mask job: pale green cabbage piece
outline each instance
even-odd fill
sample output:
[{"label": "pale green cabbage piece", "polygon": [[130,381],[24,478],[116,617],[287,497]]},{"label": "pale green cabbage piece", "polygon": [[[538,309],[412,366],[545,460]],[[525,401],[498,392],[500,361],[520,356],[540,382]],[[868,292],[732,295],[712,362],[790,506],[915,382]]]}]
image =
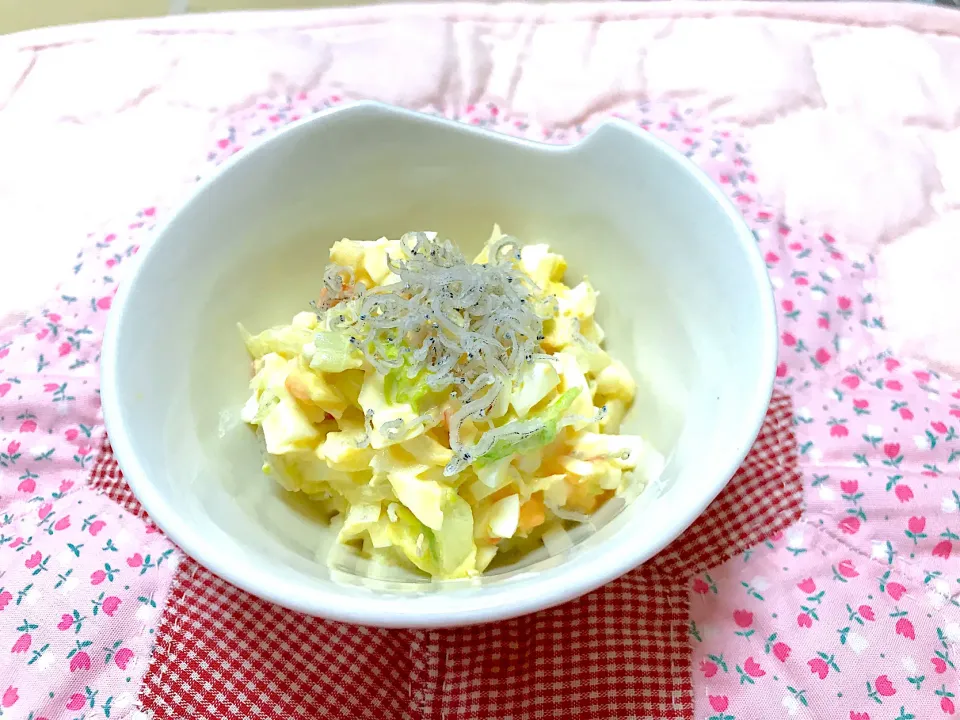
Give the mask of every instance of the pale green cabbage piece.
[{"label": "pale green cabbage piece", "polygon": [[473,538],[473,515],[470,505],[452,490],[448,490],[443,505],[443,522],[439,531],[432,530],[419,521],[406,507],[398,504],[396,508],[397,520],[391,523],[388,531],[390,540],[415,566],[435,577],[448,578],[460,577],[466,574],[465,563],[476,550]]},{"label": "pale green cabbage piece", "polygon": [[313,341],[314,331],[309,329],[293,325],[279,326],[267,329],[256,335],[251,335],[243,326],[238,324],[239,329],[243,337],[245,345],[249,353],[254,359],[258,359],[271,352],[277,353],[289,359],[301,355],[304,345]]},{"label": "pale green cabbage piece", "polygon": [[[542,421],[541,427],[532,433],[520,438],[506,438],[495,441],[490,449],[474,461],[475,467],[482,468],[494,462],[513,455],[527,453],[551,443],[555,440],[559,430],[559,423],[565,413],[580,393],[580,388],[570,388],[555,399],[539,413],[534,414],[526,422],[530,419]],[[512,422],[500,429],[508,431]]]},{"label": "pale green cabbage piece", "polygon": [[310,361],[310,368],[324,372],[338,373],[350,369],[356,369],[362,367],[363,363],[362,353],[351,344],[348,336],[342,333],[323,331],[316,331],[314,338],[315,349]]}]

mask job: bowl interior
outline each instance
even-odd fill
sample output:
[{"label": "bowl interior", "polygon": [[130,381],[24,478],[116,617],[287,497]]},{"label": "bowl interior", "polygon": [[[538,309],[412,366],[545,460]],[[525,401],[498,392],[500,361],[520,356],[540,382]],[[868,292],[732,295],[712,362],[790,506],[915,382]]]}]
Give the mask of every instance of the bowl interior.
[{"label": "bowl interior", "polygon": [[[775,331],[766,277],[748,231],[716,190],[679,156],[627,126],[607,125],[573,148],[550,148],[378,106],[339,111],[297,125],[229,163],[164,228],[119,296],[104,353],[104,403],[114,447],[131,484],[152,516],[184,549],[234,583],[295,609],[347,620],[400,625],[464,622],[523,611],[569,598],[651,556],[689,524],[729,478],[756,435],[771,388]],[[669,458],[662,479],[632,503],[610,503],[565,551],[538,554],[476,580],[434,584],[418,578],[377,578],[352,555],[337,551],[332,569],[325,560],[335,534],[313,515],[309,502],[283,491],[260,471],[260,449],[253,433],[238,418],[248,393],[249,361],[235,326],[238,321],[253,331],[286,321],[317,295],[329,248],[339,238],[372,239],[418,229],[435,230],[472,252],[487,238],[494,222],[525,243],[547,242],[569,260],[568,281],[587,275],[601,293],[597,311],[611,354],[627,363],[638,382],[638,397],[623,432],[639,432]],[[396,597],[417,598],[417,604],[377,604]]]}]

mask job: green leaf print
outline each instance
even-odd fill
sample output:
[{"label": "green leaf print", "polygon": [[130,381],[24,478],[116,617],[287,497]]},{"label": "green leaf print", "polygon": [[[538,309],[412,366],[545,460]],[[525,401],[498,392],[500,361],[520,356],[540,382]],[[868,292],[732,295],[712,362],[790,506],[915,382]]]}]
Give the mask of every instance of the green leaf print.
[{"label": "green leaf print", "polygon": [[67,580],[72,574],[73,571],[72,568],[63,573],[58,575],[58,580],[53,588],[59,589]]},{"label": "green leaf print", "polygon": [[751,685],[755,685],[755,680],[743,670],[739,664],[735,668],[738,673],[740,677],[740,686],[746,683]]},{"label": "green leaf print", "polygon": [[27,665],[32,665],[38,661],[45,654],[49,647],[48,643],[43,645],[43,646],[36,650],[32,651],[31,658],[27,663]]},{"label": "green leaf print", "polygon": [[745,588],[747,595],[755,598],[761,601],[764,601],[764,597],[755,589],[748,583],[744,581],[741,581],[741,585]]},{"label": "green leaf print", "polygon": [[765,653],[768,654],[772,651],[772,647],[778,636],[776,632],[768,636],[765,642],[764,649]]},{"label": "green leaf print", "polygon": [[808,707],[809,704],[805,696],[807,691],[801,690],[796,689],[791,686],[787,686],[787,690],[793,695],[794,699],[801,703],[804,707]]},{"label": "green leaf print", "polygon": [[728,667],[726,663],[722,653],[719,655],[714,655],[708,654],[708,658],[721,668],[725,673],[729,672]]},{"label": "green leaf print", "polygon": [[[861,626],[865,626],[865,622],[861,616],[858,610],[854,609],[848,604],[846,604],[846,609],[848,613],[848,620],[851,622],[855,622]],[[846,632],[850,629],[849,627],[844,629]],[[842,638],[841,643],[845,642]]]}]

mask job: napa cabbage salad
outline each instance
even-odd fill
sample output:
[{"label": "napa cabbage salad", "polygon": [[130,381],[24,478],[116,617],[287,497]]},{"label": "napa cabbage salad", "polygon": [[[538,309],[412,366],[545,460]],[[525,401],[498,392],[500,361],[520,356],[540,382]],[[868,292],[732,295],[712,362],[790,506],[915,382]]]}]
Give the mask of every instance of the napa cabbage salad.
[{"label": "napa cabbage salad", "polygon": [[265,449],[264,470],[287,490],[301,492],[316,502],[338,528],[338,539],[374,562],[415,568],[440,580],[481,574],[499,554],[509,558],[537,547],[548,532],[585,520],[612,496],[638,490],[660,472],[664,459],[638,436],[618,434],[637,387],[627,368],[602,349],[604,334],[594,315],[598,293],[586,278],[571,288],[563,283],[566,261],[543,244],[522,246],[497,227],[480,255],[469,263],[454,244],[431,233],[409,233],[398,240],[338,241],[332,248],[319,299],[286,324],[253,335],[241,328],[253,368],[250,397],[240,414],[261,434]]}]

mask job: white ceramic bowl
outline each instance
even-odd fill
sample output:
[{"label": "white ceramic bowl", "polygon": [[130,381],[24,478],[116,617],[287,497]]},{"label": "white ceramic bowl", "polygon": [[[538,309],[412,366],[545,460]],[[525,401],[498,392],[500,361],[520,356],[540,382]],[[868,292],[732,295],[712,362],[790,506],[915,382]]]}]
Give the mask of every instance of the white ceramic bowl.
[{"label": "white ceramic bowl", "polygon": [[[225,163],[158,232],[117,295],[103,346],[102,401],[112,445],[129,484],[153,520],[186,552],[219,576],[263,598],[312,615],[362,624],[408,627],[452,626],[506,618],[561,603],[611,580],[652,557],[686,528],[729,481],[757,435],[770,397],[775,368],[776,320],[767,275],[750,230],[721,191],[680,154],[626,122],[609,121],[574,147],[544,145],[377,104],[360,104],[306,118]],[[339,238],[371,239],[433,229],[471,250],[487,237],[494,222],[526,243],[548,242],[569,260],[569,278],[588,275],[601,294],[598,312],[611,354],[629,364],[640,390],[624,431],[641,433],[669,458],[662,480],[626,506],[611,502],[594,524],[581,529],[572,548],[552,556],[545,552],[480,579],[441,583],[372,579],[342,558],[330,569],[322,558],[333,534],[310,515],[309,504],[289,498],[260,471],[260,451],[254,434],[237,420],[247,393],[249,362],[235,324],[257,329],[286,321],[317,295],[329,247]]]}]

